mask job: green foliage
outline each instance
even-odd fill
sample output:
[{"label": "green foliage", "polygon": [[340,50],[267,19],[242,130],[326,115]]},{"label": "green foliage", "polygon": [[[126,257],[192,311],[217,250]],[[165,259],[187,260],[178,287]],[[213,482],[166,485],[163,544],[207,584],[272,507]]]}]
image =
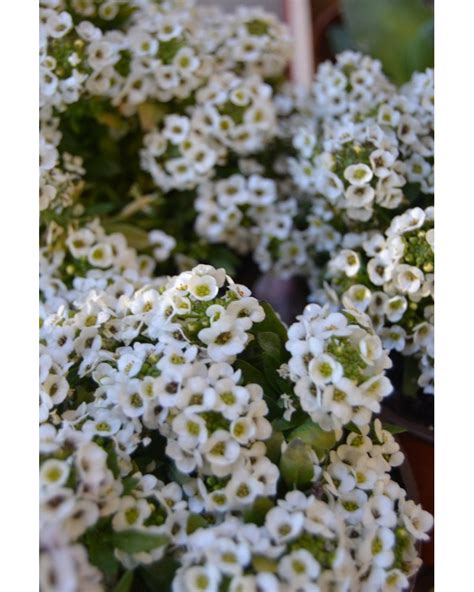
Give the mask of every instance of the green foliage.
[{"label": "green foliage", "polygon": [[119,563],[114,554],[114,547],[110,539],[107,535],[107,530],[99,523],[96,527],[86,532],[82,538],[88,552],[91,563],[97,567],[107,576],[112,576],[116,574],[119,568]]},{"label": "green foliage", "polygon": [[299,439],[310,446],[315,451],[319,458],[321,458],[327,454],[335,445],[337,441],[336,434],[332,431],[325,431],[318,425],[311,420],[307,420],[292,431],[289,437],[289,441]]},{"label": "green foliage", "polygon": [[419,372],[418,361],[414,358],[409,356],[405,356],[403,362],[403,376],[402,391],[404,395],[411,397],[416,397],[420,389],[418,382]]},{"label": "green foliage", "polygon": [[134,576],[134,571],[126,571],[123,575],[115,588],[113,592],[131,592]]},{"label": "green foliage", "polygon": [[176,571],[180,564],[174,559],[169,556],[165,556],[163,559],[151,565],[142,566],[137,570],[139,578],[139,586],[133,588],[134,592],[152,592],[161,591],[166,592],[171,589],[171,584]]},{"label": "green foliage", "polygon": [[271,508],[275,505],[274,501],[268,497],[258,497],[254,502],[250,508],[244,511],[244,521],[248,523],[253,523],[261,526],[264,524],[266,515]]},{"label": "green foliage", "polygon": [[250,332],[255,338],[237,360],[236,365],[241,371],[245,383],[255,383],[260,385],[264,391],[264,397],[269,407],[271,420],[281,416],[281,409],[279,403],[281,395],[292,392],[293,387],[290,383],[279,376],[278,371],[281,365],[288,361],[289,355],[285,348],[285,344],[287,340],[287,331],[285,326],[274,311],[270,304],[263,302],[262,306],[265,312],[265,318],[262,322],[254,324]]},{"label": "green foliage", "polygon": [[382,428],[383,426],[383,429],[389,432],[393,435],[404,433],[407,431],[406,428],[404,428],[395,424],[384,422]]},{"label": "green foliage", "polygon": [[424,0],[341,0],[345,30],[337,29],[333,36],[336,51],[352,47],[381,60],[385,72],[394,82],[400,84],[406,82],[414,71],[422,71],[434,64],[434,11]]},{"label": "green foliage", "polygon": [[309,485],[314,475],[314,471],[313,464],[310,453],[309,446],[300,439],[297,438],[291,441],[282,455],[279,465],[281,476],[284,481],[289,488],[304,488]]},{"label": "green foliage", "polygon": [[191,534],[200,528],[205,528],[210,525],[202,515],[193,513],[188,516],[186,531],[188,535]]},{"label": "green foliage", "polygon": [[[270,304],[266,302],[262,302],[261,304],[265,312],[265,319],[261,322],[255,325],[252,329],[252,333],[267,332],[275,333],[280,339],[283,345],[287,342],[287,329],[284,323],[279,318]],[[286,362],[289,357],[285,349],[282,354]]]},{"label": "green foliage", "polygon": [[111,543],[117,548],[128,553],[134,554],[135,553],[152,551],[158,547],[165,545],[168,541],[168,537],[161,534],[153,534],[146,532],[131,530],[115,532],[109,535]]}]

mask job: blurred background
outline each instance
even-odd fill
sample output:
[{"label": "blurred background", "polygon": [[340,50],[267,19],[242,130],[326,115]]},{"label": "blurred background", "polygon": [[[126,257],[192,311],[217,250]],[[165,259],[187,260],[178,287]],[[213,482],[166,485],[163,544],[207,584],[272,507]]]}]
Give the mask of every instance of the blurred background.
[{"label": "blurred background", "polygon": [[[309,5],[311,11],[312,37],[308,50],[312,52],[315,65],[346,49],[356,49],[381,60],[385,71],[395,82],[402,83],[409,79],[413,71],[425,69],[434,65],[434,20],[432,0],[238,0],[241,5],[259,6],[277,14],[280,18],[290,20],[292,11],[304,10],[304,5]],[[220,0],[219,4],[225,7],[235,8],[236,0]],[[199,0],[203,4],[215,4],[215,0]]]}]

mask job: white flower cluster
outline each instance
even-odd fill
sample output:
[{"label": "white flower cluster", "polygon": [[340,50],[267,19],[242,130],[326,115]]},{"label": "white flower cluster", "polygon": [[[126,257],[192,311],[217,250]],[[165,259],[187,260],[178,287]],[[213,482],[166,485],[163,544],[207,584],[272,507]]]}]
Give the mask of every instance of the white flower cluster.
[{"label": "white flower cluster", "polygon": [[219,147],[201,134],[199,129],[193,129],[193,122],[187,116],[169,115],[165,119],[161,130],[155,129],[143,137],[143,147],[140,152],[141,163],[142,169],[150,173],[157,187],[166,192],[172,189],[192,189],[212,175],[219,153]]},{"label": "white flower cluster", "polygon": [[43,312],[56,310],[61,304],[71,303],[93,289],[102,290],[113,284],[119,293],[126,280],[133,282],[152,277],[157,263],[168,258],[175,244],[174,239],[161,231],[151,231],[148,237],[149,244],[147,248],[150,254],[140,254],[128,245],[126,237],[120,232],[107,233],[101,225],[98,218],[84,225],[70,225],[65,231],[58,225],[50,224],[48,244],[40,249],[40,291],[43,307]]},{"label": "white flower cluster", "polygon": [[[151,443],[145,430],[157,430],[166,440],[166,453],[183,473],[198,473],[186,486],[191,506],[222,511],[251,504],[257,496],[275,494],[278,470],[266,457],[263,442],[271,433],[261,386],[242,383],[240,373],[229,364],[245,348],[252,323],[263,319],[263,310],[245,287],[232,284],[221,297],[226,277],[224,271],[202,266],[174,278],[165,286],[144,285],[137,292],[126,278],[91,291],[86,299],[74,308],[60,307],[57,313],[47,316],[41,328],[41,451],[45,458],[41,465],[42,498],[41,503],[44,590],[67,590],[69,581],[96,589],[97,571],[89,567],[84,549],[74,542],[102,518],[111,519],[114,532],[134,529],[155,536],[172,533],[176,539],[175,524],[184,526],[188,517],[182,491],[175,482],[166,486],[154,477],[137,473],[130,457],[137,447]],[[135,561],[147,562],[159,560],[163,551],[157,540],[157,551],[133,554]],[[84,238],[84,233],[71,236],[71,242]],[[131,559],[118,551],[119,558],[125,562]],[[84,391],[77,387],[78,381],[86,386]],[[173,516],[174,509],[184,511]],[[61,568],[55,562],[62,557]]]},{"label": "white flower cluster", "polygon": [[[44,517],[45,521],[43,543],[48,548],[68,530],[63,528],[85,504],[84,511],[75,518],[76,526],[66,539],[73,542],[102,516],[113,516],[112,524],[115,530],[140,526],[150,515],[149,503],[129,496],[121,497],[123,483],[115,481],[106,461],[107,453],[93,438],[111,438],[122,478],[132,474],[133,465],[129,457],[139,446],[150,441],[143,430],[157,430],[166,440],[166,453],[181,473],[196,474],[186,485],[193,507],[222,511],[251,504],[257,496],[275,494],[278,470],[266,457],[263,441],[271,435],[271,425],[265,418],[268,411],[260,385],[242,384],[240,372],[230,364],[246,345],[252,324],[263,319],[265,313],[245,287],[232,284],[224,291],[225,272],[204,265],[174,278],[160,288],[146,284],[137,291],[124,279],[121,285],[109,284],[101,290],[93,290],[77,309],[62,307],[44,320],[41,331],[41,430],[47,440],[46,450],[52,453],[68,443],[72,447],[70,461],[49,459],[42,465],[45,483]],[[55,500],[73,468],[74,462],[82,484],[75,501],[71,491],[66,491],[52,514],[48,511],[49,493]],[[159,497],[157,480],[149,477],[144,497]],[[77,380],[87,384],[87,393],[75,388]],[[99,500],[108,507],[102,514],[97,506]]]},{"label": "white flower cluster", "polygon": [[[270,460],[266,442],[274,435],[262,386],[245,381],[235,359],[252,343],[252,326],[264,320],[264,310],[244,286],[233,284],[224,271],[203,265],[165,281],[105,275],[106,281],[44,318],[40,333],[41,589],[62,592],[70,589],[105,590],[100,552],[108,552],[108,569],[129,569],[175,558],[180,566],[172,582],[173,592],[218,591],[222,581],[229,580],[229,590],[262,590],[288,592],[295,588],[328,590],[336,583],[369,592],[383,590],[389,582],[394,590],[407,589],[408,577],[420,566],[413,543],[432,527],[432,517],[405,498],[405,492],[390,479],[389,471],[404,460],[393,437],[377,421],[370,435],[370,411],[356,431],[345,434],[338,428],[325,451],[304,448],[312,471],[306,487],[278,499],[277,487],[284,472],[276,464],[298,440],[285,442]],[[323,399],[328,404],[328,368],[340,392],[353,396],[358,382],[336,377],[342,368],[347,376],[364,375],[359,404],[374,409],[388,387],[382,375],[388,359],[358,311],[338,315],[310,306],[289,332],[290,374],[297,376],[302,363],[307,364],[318,388],[324,376]],[[335,395],[325,428],[337,428],[349,420],[340,413],[344,401]],[[305,329],[310,349],[303,353],[301,327]],[[305,410],[299,381],[296,377],[295,395]],[[69,243],[85,237],[74,233]]]},{"label": "white flower cluster", "polygon": [[[68,13],[65,2],[56,2],[54,7],[45,6],[46,2],[41,2],[41,105],[52,105],[61,111],[85,94],[109,99],[126,113],[131,114],[139,104],[152,97],[165,102],[173,98],[185,98],[207,78],[209,72],[205,60],[201,59],[187,25],[190,15],[190,3],[176,2],[159,3],[149,2],[137,2],[133,1],[105,2],[108,8],[115,7],[107,16],[99,13],[98,23],[103,23],[103,29],[92,22],[97,6],[94,2],[86,2],[93,10],[87,10],[80,6],[81,2],[73,2]],[[116,28],[111,28],[110,23],[117,23]]]},{"label": "white flower cluster", "polygon": [[65,152],[59,153],[58,148],[61,138],[61,133],[58,128],[60,119],[52,116],[52,107],[45,107],[40,114],[40,122],[41,130],[39,146],[40,172],[40,210],[62,206],[69,206],[73,204],[76,196],[80,194],[82,187],[82,177],[85,171],[82,165],[82,159]]},{"label": "white flower cluster", "polygon": [[319,65],[316,76],[311,89],[311,97],[313,104],[313,113],[319,121],[325,121],[337,119],[343,119],[349,115],[365,115],[373,110],[374,106],[382,102],[394,93],[394,87],[382,72],[381,62],[363,54],[351,51],[346,51],[337,55],[335,63],[328,61]]},{"label": "white flower cluster", "polygon": [[290,159],[290,170],[296,183],[301,190],[325,197],[333,207],[342,212],[351,220],[366,222],[373,217],[375,205],[392,210],[400,206],[404,196],[401,188],[407,183],[403,173],[403,163],[398,158],[399,153],[396,138],[384,131],[382,127],[376,124],[364,122],[334,130],[335,138],[322,142],[304,129],[300,129],[292,141],[299,154],[299,159]]},{"label": "white flower cluster", "polygon": [[296,402],[311,418],[325,430],[337,430],[350,422],[360,426],[368,425],[372,414],[380,412],[380,401],[392,392],[392,385],[384,373],[385,369],[390,368],[391,363],[379,337],[374,333],[369,317],[353,308],[345,309],[341,312],[330,312],[328,305],[323,308],[315,304],[309,304],[288,331],[288,342],[286,346],[291,355],[288,365],[289,374],[295,385]]},{"label": "white flower cluster", "polygon": [[[259,228],[259,240],[254,251],[254,257],[264,271],[270,270],[279,277],[298,275],[306,278],[310,289],[310,301],[340,303],[357,308],[370,314],[376,331],[387,347],[417,357],[420,362],[419,385],[427,392],[433,392],[433,198],[434,186],[433,169],[434,143],[433,70],[414,74],[407,84],[397,89],[382,75],[380,63],[360,54],[345,52],[337,57],[336,64],[326,63],[319,67],[312,90],[305,96],[294,92],[276,97],[281,141],[289,143],[287,163],[282,159],[275,161],[275,173],[279,178],[280,197],[274,208],[284,213],[283,203],[288,204],[282,237],[272,232],[271,227]],[[388,302],[399,309],[387,312]]]},{"label": "white flower cluster", "polygon": [[218,8],[214,7],[199,10],[193,23],[194,27],[193,33],[200,38],[200,46],[205,47],[207,53],[213,56],[213,69],[220,71],[233,71],[240,75],[258,75],[264,79],[272,79],[281,77],[291,56],[291,44],[287,28],[280,22],[276,16],[257,7],[249,7],[237,6],[235,13],[222,13]]},{"label": "white flower cluster", "polygon": [[431,516],[406,498],[406,492],[388,476],[391,468],[400,464],[403,457],[391,434],[383,429],[377,419],[372,436],[366,428],[359,433],[351,433],[331,451],[324,462],[315,461],[318,477],[314,479],[311,492],[293,491],[267,508],[261,525],[244,523],[235,516],[228,516],[224,523],[205,529],[200,529],[188,537],[182,564],[173,583],[173,592],[217,592],[223,580],[229,580],[229,591],[291,592],[297,590],[328,592],[337,589],[361,592],[400,591],[408,588],[410,575],[416,572],[420,565],[415,546],[416,540],[425,540],[433,522]]},{"label": "white flower cluster", "polygon": [[272,101],[272,87],[268,84],[264,83],[259,76],[254,75],[242,78],[229,71],[211,76],[207,85],[199,90],[196,94],[196,110],[194,116],[203,132],[223,145],[240,155],[246,155],[262,150],[275,133],[276,120],[275,111]]},{"label": "white flower cluster", "polygon": [[269,214],[269,222],[264,226],[260,225],[260,239],[255,250],[254,258],[264,272],[270,270],[277,276],[287,278],[297,274],[307,277],[310,282],[319,276],[321,266],[318,260],[319,256],[333,251],[341,242],[341,233],[331,224],[334,214],[326,200],[322,198],[313,198],[305,210],[304,224],[300,228],[298,223],[301,219],[301,207],[297,191],[291,183],[285,184],[279,183],[280,197],[273,210]]},{"label": "white flower cluster", "polygon": [[[198,196],[195,202],[195,207],[198,213],[195,225],[197,233],[211,243],[226,243],[239,254],[246,254],[254,251],[261,237],[261,232],[273,232],[275,227],[278,223],[276,207],[277,193],[277,185],[275,181],[256,174],[246,176],[242,174],[235,174],[228,177],[201,184],[198,189]],[[283,216],[283,222],[287,223],[287,216]]]},{"label": "white flower cluster", "polygon": [[434,307],[434,208],[413,208],[394,218],[384,235],[375,232],[359,237],[361,250],[345,249],[335,254],[328,264],[330,287],[341,297],[343,305],[353,307],[369,314],[386,348],[410,355],[415,354],[420,360],[421,371],[419,382],[425,392],[433,392],[434,327],[433,323]]},{"label": "white flower cluster", "polygon": [[[112,122],[116,113],[128,118],[138,114],[142,125],[151,132],[144,139],[142,162],[144,170],[150,173],[158,187],[166,191],[172,188],[183,189],[194,187],[212,172],[217,160],[221,163],[229,148],[243,154],[259,150],[273,137],[275,116],[271,100],[272,89],[263,79],[279,82],[289,58],[290,46],[287,30],[274,16],[259,9],[240,9],[233,15],[194,6],[195,1],[109,0],[105,2],[84,1],[70,2],[43,0],[40,7],[40,28],[41,192],[41,209],[70,206],[82,170],[80,158],[72,168],[68,155],[57,153],[62,134],[58,130],[59,116],[83,99],[104,110],[103,121]],[[153,130],[156,113],[162,113],[165,105],[165,112],[170,113],[163,129]],[[113,133],[120,133],[117,125],[111,124]]]},{"label": "white flower cluster", "polygon": [[[433,171],[431,162],[433,154],[433,72],[429,70],[424,74],[416,73],[410,82],[399,90],[383,91],[379,97],[379,86],[373,81],[373,75],[367,70],[364,75],[356,68],[351,76],[361,79],[372,90],[360,91],[362,97],[367,93],[368,98],[362,105],[346,96],[342,99],[339,91],[349,84],[351,92],[359,92],[337,67],[330,64],[323,64],[316,75],[315,90],[315,116],[294,130],[293,145],[298,157],[290,159],[290,171],[295,181],[303,192],[323,195],[337,210],[341,210],[349,220],[367,222],[373,217],[375,205],[392,211],[408,201],[402,189],[407,183],[419,184],[422,193],[429,194],[433,192]],[[329,100],[329,95],[321,90],[327,86],[341,102],[341,110],[338,117],[328,114],[321,123],[316,116],[322,116],[324,109],[317,110]],[[381,64],[360,56],[361,60],[367,59],[369,64]],[[348,56],[344,53],[338,57],[344,62]]]}]

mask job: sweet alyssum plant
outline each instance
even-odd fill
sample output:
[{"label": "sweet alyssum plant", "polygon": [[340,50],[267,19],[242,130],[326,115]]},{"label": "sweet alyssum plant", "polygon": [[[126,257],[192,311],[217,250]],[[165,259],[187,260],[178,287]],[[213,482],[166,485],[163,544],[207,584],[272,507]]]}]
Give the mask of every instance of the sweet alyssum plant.
[{"label": "sweet alyssum plant", "polygon": [[[84,224],[98,216],[107,232],[122,232],[133,247],[142,250],[150,231],[158,230],[173,241],[170,260],[160,266],[160,273],[171,273],[188,266],[189,258],[224,264],[228,270],[240,263],[226,238],[216,242],[216,233],[209,236],[201,220],[214,216],[209,207],[204,215],[194,207],[199,186],[211,179],[233,179],[245,166],[254,173],[259,161],[266,158],[276,134],[276,111],[273,98],[274,91],[281,86],[290,54],[289,36],[286,28],[276,17],[260,9],[238,8],[233,15],[200,6],[193,0],[138,0],[95,2],[41,0],[40,91],[41,220],[44,229],[53,224],[63,229],[70,224]],[[249,179],[255,206],[268,204],[264,194],[260,200],[260,186],[272,181]],[[229,235],[242,216],[240,206],[252,202],[252,196],[233,199],[234,225],[229,224]],[[225,215],[211,221],[226,230]],[[257,213],[249,212],[248,219],[258,228]],[[250,158],[251,164],[240,162]]]},{"label": "sweet alyssum plant", "polygon": [[391,388],[384,372],[391,362],[367,315],[352,307],[335,312],[310,304],[288,331],[268,305],[257,301],[245,286],[234,284],[223,269],[200,265],[175,277],[154,279],[133,273],[124,276],[111,268],[108,272],[87,271],[89,276],[66,291],[61,305],[52,313],[46,304],[40,332],[40,376],[41,590],[92,590],[255,591],[404,590],[420,564],[415,545],[431,529],[432,517],[406,498],[406,493],[391,477],[391,470],[404,460],[394,436],[372,417]]},{"label": "sweet alyssum plant", "polygon": [[335,63],[326,62],[318,68],[311,91],[305,96],[287,94],[286,100],[279,99],[282,132],[288,143],[286,156],[279,160],[276,175],[285,185],[284,191],[289,197],[286,219],[273,234],[268,224],[263,230],[255,253],[263,267],[280,276],[301,275],[308,279],[309,300],[339,305],[349,301],[361,310],[369,313],[386,347],[418,360],[419,368],[411,368],[411,378],[427,393],[433,393],[433,352],[434,202],[434,138],[433,71],[415,73],[410,81],[398,89],[383,74],[380,62],[352,51],[338,55]]}]

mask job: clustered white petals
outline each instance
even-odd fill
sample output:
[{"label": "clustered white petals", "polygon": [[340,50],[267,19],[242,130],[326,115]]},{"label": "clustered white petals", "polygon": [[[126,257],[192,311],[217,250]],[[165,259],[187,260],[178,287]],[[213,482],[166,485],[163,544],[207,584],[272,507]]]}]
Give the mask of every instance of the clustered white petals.
[{"label": "clustered white petals", "polygon": [[348,266],[345,250],[335,254],[329,261],[328,268],[331,284],[340,296],[345,306],[354,306],[370,316],[386,348],[395,350],[407,355],[415,355],[419,361],[420,367],[419,385],[428,393],[433,392],[434,329],[433,320],[434,286],[433,207],[422,209],[418,207],[406,210],[403,214],[394,217],[384,235],[378,232],[365,233],[357,251],[351,251],[351,256],[358,265]]},{"label": "clustered white petals", "polygon": [[[398,445],[377,419],[371,429],[370,416],[392,388],[383,373],[389,361],[366,316],[354,309],[336,314],[311,304],[288,332],[289,377],[294,394],[286,396],[324,429],[334,431],[334,443],[324,452],[307,451],[313,477],[309,489],[277,495],[282,469],[269,458],[267,444],[274,434],[263,387],[245,380],[235,360],[251,343],[253,326],[265,320],[265,311],[245,287],[234,284],[222,269],[202,265],[169,279],[126,278],[118,295],[113,282],[77,293],[74,301],[67,297],[55,312],[46,313],[41,326],[41,411],[40,415],[41,551],[42,588],[61,591],[68,585],[104,590],[102,575],[87,555],[91,536],[111,543],[114,557],[126,570],[170,558],[179,546],[179,567],[172,581],[173,591],[216,590],[226,578],[232,590],[244,585],[285,592],[295,583],[308,589],[324,589],[329,585],[363,581],[398,581],[401,591],[420,564],[413,547],[416,540],[425,540],[433,518],[407,499],[404,491],[390,479],[390,470],[404,461]],[[124,540],[139,535],[149,542],[144,550],[129,548]],[[149,457],[141,470],[141,453],[158,448],[162,456]],[[359,428],[344,433],[343,428],[350,420]],[[78,235],[93,246],[94,233]],[[292,448],[283,440],[279,455]],[[247,516],[264,511],[256,523]]]},{"label": "clustered white petals", "polygon": [[[40,197],[42,240],[40,268],[40,588],[45,592],[100,591],[145,585],[148,577],[172,592],[306,592],[406,590],[420,563],[415,544],[426,539],[434,521],[389,475],[404,459],[395,437],[374,417],[393,388],[384,371],[391,367],[390,349],[420,359],[420,387],[432,390],[434,237],[433,202],[433,72],[419,73],[399,89],[385,78],[379,61],[350,51],[320,66],[309,93],[283,82],[292,47],[285,25],[259,8],[237,8],[233,14],[203,7],[193,0],[40,0]],[[252,255],[259,268],[282,277],[305,274],[314,300],[289,328],[245,286],[232,282],[225,269],[199,263],[232,254]],[[86,126],[97,126],[100,151],[82,147]]]},{"label": "clustered white petals", "polygon": [[373,331],[369,317],[355,308],[345,309],[341,312],[330,312],[329,307],[322,308],[314,303],[306,307],[303,313],[291,327],[288,334],[289,340],[286,346],[291,355],[289,362],[290,375],[295,382],[295,391],[297,402],[306,413],[325,430],[339,430],[351,421],[360,427],[368,422],[372,414],[380,411],[380,401],[392,392],[390,381],[384,375],[384,370],[391,367],[391,362],[382,346],[381,340]]}]

